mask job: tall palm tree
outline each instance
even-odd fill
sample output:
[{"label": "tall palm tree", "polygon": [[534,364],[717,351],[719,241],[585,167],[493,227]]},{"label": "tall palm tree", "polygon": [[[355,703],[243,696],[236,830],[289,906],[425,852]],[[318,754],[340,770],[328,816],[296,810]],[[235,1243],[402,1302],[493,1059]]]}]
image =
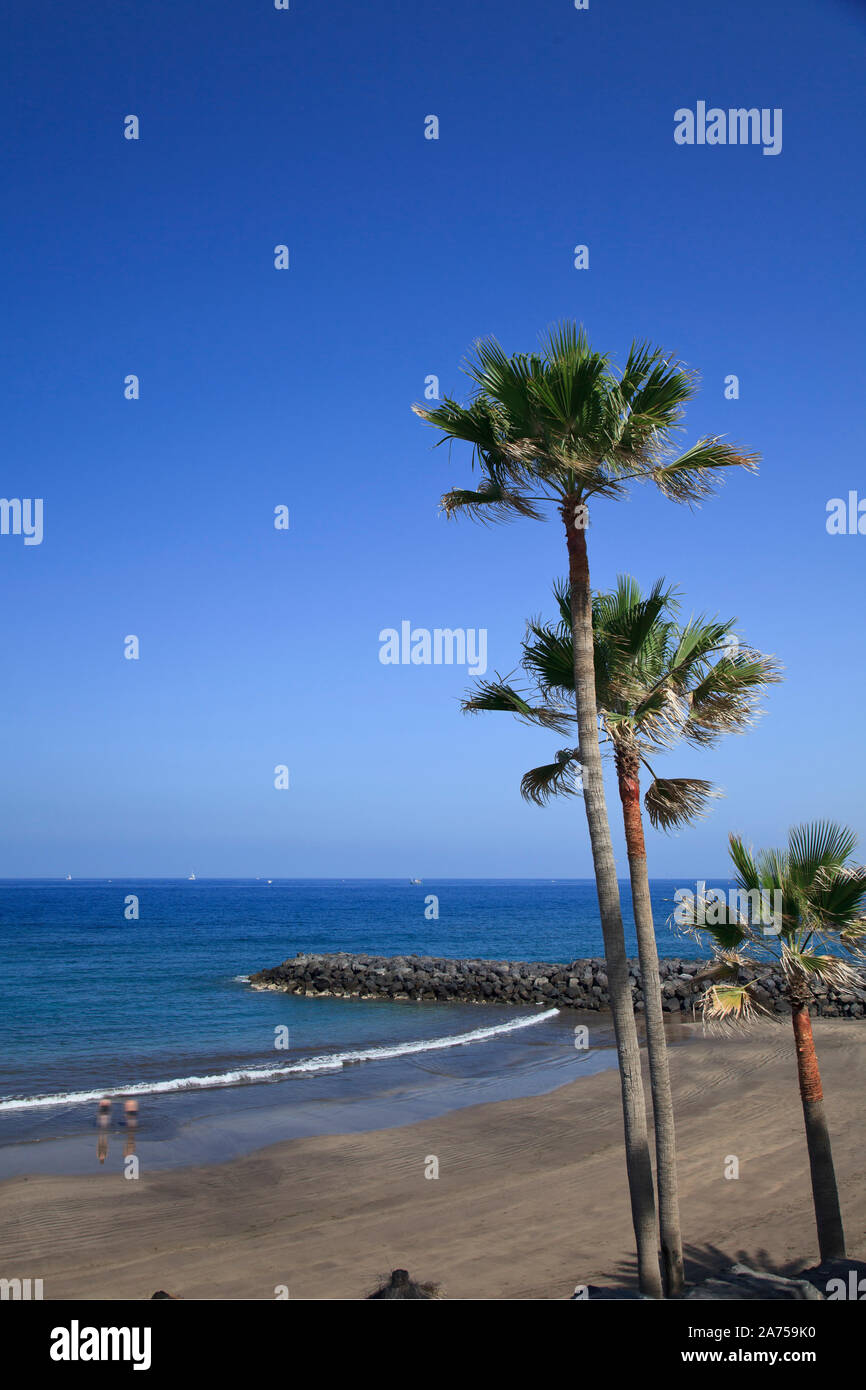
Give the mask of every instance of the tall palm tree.
[{"label": "tall palm tree", "polygon": [[453,489],[441,499],[446,516],[465,513],[477,519],[542,518],[550,507],[561,516],[568,554],[577,721],[583,771],[584,800],[593,858],[622,1091],[626,1158],[641,1291],[654,1298],[661,1295],[652,1176],[639,1048],[633,1011],[616,870],[606,806],[595,706],[591,595],[586,534],[590,499],[622,499],[633,481],[651,481],[671,500],[694,505],[711,492],[726,468],[755,468],[758,460],[717,437],[704,437],[679,457],[672,457],[672,435],[697,387],[694,374],[658,348],[634,343],[622,371],[615,372],[608,356],[593,350],[582,328],[566,321],[546,334],[539,353],[508,355],[494,339],[479,342],[465,368],[475,391],[466,406],[448,397],[437,408],[413,407],[422,419],[442,431],[442,440],[468,442],[481,477],[477,489]]},{"label": "tall palm tree", "polygon": [[755,980],[742,981],[740,970],[770,961],[780,972],[791,1013],[821,1261],[845,1257],[845,1240],[820,1074],[808,1006],[817,980],[836,987],[860,984],[866,957],[866,868],[851,862],[857,839],[852,831],[835,823],[823,821],[800,825],[790,831],[786,848],[752,852],[736,834],[728,837],[737,886],[737,902],[720,905],[713,894],[679,903],[674,919],[698,937],[708,937],[713,949],[713,963],[708,973],[713,982],[702,1000],[705,1017],[727,1022],[750,1018],[767,1010],[754,999]]},{"label": "tall palm tree", "polygon": [[[645,598],[633,577],[619,576],[615,590],[592,598],[596,700],[602,733],[612,747],[623,819],[645,1004],[645,1019],[653,1108],[663,1277],[666,1296],[677,1297],[683,1288],[683,1261],[678,1202],[675,1128],[640,792],[641,766],[646,767],[652,778],[644,799],[653,826],[669,829],[691,822],[701,814],[714,790],[709,782],[692,778],[657,778],[647,759],[681,739],[702,746],[713,743],[726,732],[741,732],[753,721],[762,688],[779,677],[774,660],[740,644],[731,623],[692,617],[684,627],[675,622],[676,598],[660,579]],[[573,658],[568,585],[553,587],[561,617],[557,627],[533,620],[528,623],[521,664],[536,686],[528,696],[502,680],[476,683],[463,711],[505,710],[525,721],[566,730],[573,721]],[[574,774],[580,774],[580,748],[561,749],[554,762],[531,770],[522,778],[521,791],[527,799],[543,805],[553,796],[577,792]]]}]

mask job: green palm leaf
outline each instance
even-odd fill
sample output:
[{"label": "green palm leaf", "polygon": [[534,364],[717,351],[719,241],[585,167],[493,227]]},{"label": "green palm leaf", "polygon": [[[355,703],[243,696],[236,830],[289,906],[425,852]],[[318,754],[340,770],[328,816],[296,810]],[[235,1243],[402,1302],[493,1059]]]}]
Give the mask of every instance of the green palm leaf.
[{"label": "green palm leaf", "polygon": [[652,470],[651,477],[661,492],[671,500],[689,505],[695,505],[715,491],[723,476],[723,470],[733,467],[740,467],[750,472],[757,472],[760,457],[757,453],[748,454],[740,452],[736,446],[726,443],[718,437],[709,437],[699,441],[676,460]]},{"label": "green palm leaf", "polygon": [[[715,488],[726,468],[755,469],[757,458],[716,437],[703,438],[678,457],[672,457],[672,437],[698,385],[694,372],[647,343],[633,343],[622,371],[615,371],[608,356],[593,349],[584,330],[567,320],[548,330],[538,352],[510,354],[494,339],[480,340],[463,366],[475,393],[465,406],[449,398],[436,407],[413,406],[422,420],[443,432],[441,442],[458,440],[471,445],[473,466],[477,461],[493,482],[520,495],[523,501],[542,499],[558,504],[565,498],[617,497],[626,493],[630,481],[653,481],[666,496],[692,505]],[[494,519],[506,519],[514,510],[505,507]],[[479,518],[479,506],[469,504],[468,513]],[[456,510],[449,500],[446,511]]]},{"label": "green palm leaf", "polygon": [[513,687],[500,678],[495,681],[477,681],[471,692],[460,704],[464,713],[495,712],[505,712],[515,715],[526,722],[536,724],[550,730],[563,733],[569,732],[575,721],[574,715],[549,703],[534,707]]},{"label": "green palm leaf", "polygon": [[[597,703],[603,730],[614,748],[634,748],[645,762],[647,752],[666,748],[679,740],[713,742],[724,732],[737,731],[754,715],[754,703],[765,680],[777,678],[772,660],[749,648],[729,658],[724,649],[732,623],[693,617],[680,627],[675,617],[679,602],[677,591],[658,578],[645,596],[633,576],[619,575],[614,590],[593,596],[593,632]],[[466,712],[505,710],[524,720],[565,732],[572,718],[565,713],[574,697],[574,667],[570,589],[565,581],[553,585],[560,622],[554,625],[535,617],[528,621],[520,663],[535,687],[535,695],[524,695],[502,681],[478,683],[463,707]],[[651,768],[652,780],[643,801],[653,827],[668,832],[689,824],[708,813],[711,801],[722,794],[705,779],[656,777]],[[524,794],[537,801],[533,790],[554,778],[552,795],[557,793],[559,762],[528,773]],[[721,716],[718,703],[729,698],[738,699],[737,718]]]},{"label": "green palm leaf", "polygon": [[849,829],[833,822],[819,821],[792,829],[789,836],[788,870],[794,881],[809,883],[821,869],[842,867],[852,854],[857,842],[855,834]]},{"label": "green palm leaf", "polygon": [[484,481],[477,490],[455,489],[443,495],[441,502],[441,510],[450,518],[460,513],[468,514],[483,524],[493,521],[512,520],[519,516],[540,519],[542,515],[532,501],[519,492],[505,487],[502,483],[491,478]]},{"label": "green palm leaf", "polygon": [[[755,855],[738,836],[730,835],[730,852],[738,886],[751,894],[765,892],[765,901],[771,901],[774,920],[772,930],[754,913],[740,920],[742,938],[759,959],[774,961],[783,970],[791,999],[804,1003],[817,979],[835,987],[851,987],[860,983],[866,960],[866,867],[849,862],[856,846],[856,838],[851,830],[832,822],[819,821],[792,828],[784,849],[766,849]],[[708,925],[701,929],[717,951],[721,943],[717,929]]]}]

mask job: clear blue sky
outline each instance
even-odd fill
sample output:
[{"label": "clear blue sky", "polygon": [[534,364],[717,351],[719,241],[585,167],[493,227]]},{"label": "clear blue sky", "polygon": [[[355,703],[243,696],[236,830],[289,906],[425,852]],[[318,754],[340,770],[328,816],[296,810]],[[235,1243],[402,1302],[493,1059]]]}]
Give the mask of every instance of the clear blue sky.
[{"label": "clear blue sky", "polygon": [[[781,658],[788,673],[759,729],[710,753],[669,756],[666,771],[716,778],[728,793],[706,823],[675,838],[650,835],[651,872],[687,879],[725,872],[727,830],[774,842],[794,819],[834,815],[863,833],[864,536],[828,536],[825,503],[856,488],[864,498],[863,272],[866,7],[843,0],[595,1],[582,13],[569,0],[346,3],[156,0],[126,6],[97,0],[85,6],[17,4],[7,22],[4,140],[3,496],[45,498],[44,543],[2,535],[3,775],[0,875],[588,876],[592,870],[582,810],[574,801],[543,812],[520,802],[518,776],[562,742],[495,717],[467,720],[457,706],[468,677],[459,668],[380,665],[378,631],[390,626],[487,628],[490,669],[513,667],[525,616],[542,609],[565,560],[559,526],[528,523],[486,530],[437,515],[440,492],[469,480],[468,459],[448,456],[409,411],[433,372],[449,394],[465,392],[458,364],[475,337],[495,333],[510,350],[529,349],[552,320],[582,319],[596,345],[622,357],[633,337],[651,337],[702,371],[703,385],[686,437],[720,431],[764,455],[760,479],[738,478],[694,515],[641,490],[628,504],[598,504],[590,537],[593,580],[601,588],[627,569],[646,582],[664,573],[697,609],[738,616],[740,633]],[[674,110],[697,104],[783,109],[783,151],[674,144]],[[123,400],[126,374],[140,375],[141,400]],[[590,246],[590,270],[573,269],[572,247]],[[289,765],[291,790],[273,789],[275,764]],[[273,530],[273,508],[290,507],[291,530]],[[273,269],[275,244],[290,246],[290,270]],[[140,637],[141,660],[123,659],[125,635]],[[140,116],[140,140],[122,138],[128,113]],[[740,376],[740,400],[723,398],[726,374]],[[440,117],[440,140],[424,140],[426,115]]]}]

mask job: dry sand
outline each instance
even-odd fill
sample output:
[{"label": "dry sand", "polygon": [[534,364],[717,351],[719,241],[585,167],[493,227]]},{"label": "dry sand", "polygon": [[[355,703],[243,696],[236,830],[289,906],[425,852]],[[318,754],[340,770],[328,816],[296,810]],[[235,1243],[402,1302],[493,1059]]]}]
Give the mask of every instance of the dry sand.
[{"label": "dry sand", "polygon": [[[189,1299],[274,1299],[276,1286],[286,1285],[292,1299],[350,1299],[366,1296],[380,1274],[402,1265],[420,1280],[441,1282],[446,1298],[568,1299],[576,1283],[617,1283],[633,1269],[617,1073],[606,1072],[578,1080],[548,1095],[477,1106],[403,1128],[285,1142],[230,1163],[142,1175],[137,1181],[104,1171],[93,1176],[14,1179],[0,1185],[0,1275],[43,1279],[46,1299],[145,1299],[161,1287]],[[767,1024],[751,1038],[702,1039],[671,1051],[679,1135],[682,1224],[691,1271],[739,1258],[779,1270],[818,1262],[791,1029]],[[850,1254],[866,1257],[866,1027],[855,1021],[815,1020]],[[723,1176],[729,1155],[739,1158],[739,1179]],[[429,1155],[439,1159],[439,1179],[424,1178]]]}]

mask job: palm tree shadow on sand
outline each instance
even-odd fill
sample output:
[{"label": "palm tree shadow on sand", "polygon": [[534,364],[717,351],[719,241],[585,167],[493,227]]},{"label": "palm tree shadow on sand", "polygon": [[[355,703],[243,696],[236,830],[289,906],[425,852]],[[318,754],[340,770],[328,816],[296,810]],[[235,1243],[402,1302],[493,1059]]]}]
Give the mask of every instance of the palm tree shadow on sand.
[{"label": "palm tree shadow on sand", "polygon": [[[684,1247],[684,1265],[686,1286],[697,1286],[709,1279],[716,1279],[737,1264],[756,1272],[786,1278],[803,1278],[805,1273],[806,1257],[782,1263],[775,1260],[764,1247],[748,1249],[739,1248],[723,1249],[711,1243],[701,1245],[688,1245]],[[618,1283],[606,1286],[589,1285],[589,1299],[635,1299],[639,1298],[637,1260],[629,1256],[614,1267]]]}]

